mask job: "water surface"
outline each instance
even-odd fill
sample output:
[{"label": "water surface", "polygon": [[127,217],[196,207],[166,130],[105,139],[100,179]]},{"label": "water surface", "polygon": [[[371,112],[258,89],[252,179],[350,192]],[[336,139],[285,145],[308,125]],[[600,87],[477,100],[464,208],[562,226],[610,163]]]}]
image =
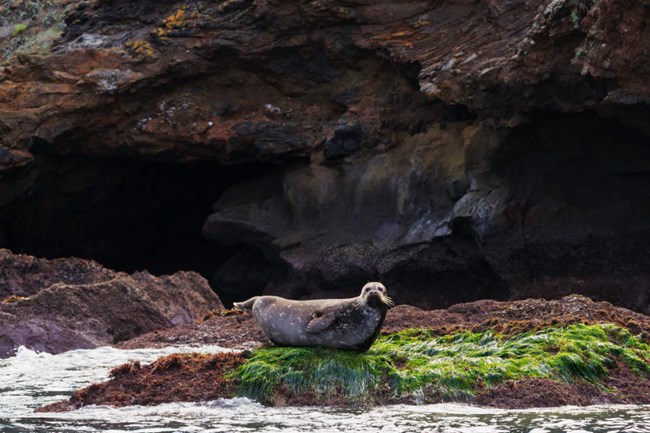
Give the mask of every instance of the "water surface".
[{"label": "water surface", "polygon": [[517,432],[547,433],[554,432],[650,433],[650,406],[594,406],[585,408],[567,407],[546,409],[508,410],[475,407],[461,404],[447,404],[412,406],[397,405],[366,410],[343,410],[339,408],[268,408],[247,399],[234,399],[195,403],[178,403],[147,407],[114,408],[102,406],[86,407],[73,412],[42,414],[33,412],[34,408],[66,398],[75,390],[94,382],[104,380],[112,367],[128,361],[137,359],[145,363],[169,353],[195,351],[212,353],[225,350],[218,347],[178,348],[135,350],[126,351],[112,348],[73,351],[58,355],[53,355],[22,349],[12,358],[0,361],[0,431],[5,432],[232,432],[340,432],[351,433],[382,432],[456,432],[460,433]]}]

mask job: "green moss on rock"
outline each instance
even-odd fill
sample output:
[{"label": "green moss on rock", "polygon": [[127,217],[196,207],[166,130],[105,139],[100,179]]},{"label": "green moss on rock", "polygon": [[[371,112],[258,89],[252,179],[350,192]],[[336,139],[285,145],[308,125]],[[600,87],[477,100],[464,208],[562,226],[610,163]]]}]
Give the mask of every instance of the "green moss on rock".
[{"label": "green moss on rock", "polygon": [[577,324],[561,327],[553,327],[506,337],[490,332],[462,332],[440,337],[433,336],[429,331],[412,329],[381,337],[367,353],[360,353],[318,348],[294,348],[270,347],[256,350],[232,376],[240,381],[239,394],[269,403],[278,393],[299,399],[301,395],[315,396],[323,401],[371,402],[376,401],[414,401],[421,402],[470,399],[478,389],[494,386],[507,381],[531,377],[544,378],[567,383],[583,381],[598,385],[608,376],[608,370],[622,362],[640,376],[650,375],[650,348],[625,329],[611,324],[586,325]]},{"label": "green moss on rock", "polygon": [[41,54],[50,50],[55,40],[59,38],[65,28],[64,16],[68,7],[75,7],[79,4],[70,0],[28,0],[18,2],[14,1],[0,0],[0,31],[5,26],[11,29],[10,38],[0,38],[0,64],[5,63],[15,54]]}]

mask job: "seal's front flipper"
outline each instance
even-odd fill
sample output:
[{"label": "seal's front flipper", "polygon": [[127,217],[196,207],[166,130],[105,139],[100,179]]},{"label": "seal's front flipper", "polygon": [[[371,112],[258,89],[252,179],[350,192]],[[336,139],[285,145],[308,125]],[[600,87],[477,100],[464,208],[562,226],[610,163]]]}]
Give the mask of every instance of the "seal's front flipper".
[{"label": "seal's front flipper", "polygon": [[251,312],[254,304],[255,302],[259,297],[260,296],[256,296],[254,297],[242,302],[237,302],[233,303],[233,307],[234,309],[246,312]]},{"label": "seal's front flipper", "polygon": [[313,334],[318,333],[325,330],[329,328],[334,324],[337,319],[337,315],[333,313],[315,312],[313,317],[307,325],[306,329],[307,333]]}]

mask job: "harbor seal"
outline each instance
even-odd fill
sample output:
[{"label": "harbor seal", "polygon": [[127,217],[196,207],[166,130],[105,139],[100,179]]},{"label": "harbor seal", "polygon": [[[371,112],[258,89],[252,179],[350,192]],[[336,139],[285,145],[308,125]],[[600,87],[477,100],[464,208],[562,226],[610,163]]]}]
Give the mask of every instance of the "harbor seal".
[{"label": "harbor seal", "polygon": [[362,289],[361,293],[358,297],[345,299],[329,299],[297,301],[275,296],[257,296],[243,302],[234,303],[235,308],[244,311],[250,311],[263,331],[274,344],[284,346],[315,346],[360,351],[367,351],[378,336],[388,309],[395,306],[382,283],[369,281]]}]

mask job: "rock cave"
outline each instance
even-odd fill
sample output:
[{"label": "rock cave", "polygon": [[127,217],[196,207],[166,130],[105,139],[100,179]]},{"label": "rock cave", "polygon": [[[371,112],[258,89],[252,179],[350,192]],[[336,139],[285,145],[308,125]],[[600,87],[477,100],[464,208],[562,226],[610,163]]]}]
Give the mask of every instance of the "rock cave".
[{"label": "rock cave", "polygon": [[[0,248],[47,258],[74,256],[93,259],[110,268],[127,271],[146,269],[158,275],[186,269],[202,273],[225,303],[259,293],[305,298],[354,295],[364,281],[380,279],[390,286],[396,302],[436,308],[479,299],[555,298],[576,292],[647,313],[650,297],[650,155],[644,83],[634,78],[646,65],[633,69],[599,40],[610,37],[635,52],[638,48],[632,34],[619,34],[607,26],[610,3],[573,13],[567,4],[539,11],[524,4],[480,6],[464,3],[451,7],[410,3],[391,20],[378,8],[352,7],[347,10],[303,7],[291,2],[280,7],[244,2],[218,4],[169,2],[159,4],[97,1],[67,12],[65,30],[48,54],[25,52],[0,71],[0,175]],[[491,29],[489,50],[471,32],[483,25]],[[136,15],[142,24],[136,29],[125,23]],[[439,17],[433,34],[427,32],[433,15]],[[305,16],[296,22],[294,7]]]}]

